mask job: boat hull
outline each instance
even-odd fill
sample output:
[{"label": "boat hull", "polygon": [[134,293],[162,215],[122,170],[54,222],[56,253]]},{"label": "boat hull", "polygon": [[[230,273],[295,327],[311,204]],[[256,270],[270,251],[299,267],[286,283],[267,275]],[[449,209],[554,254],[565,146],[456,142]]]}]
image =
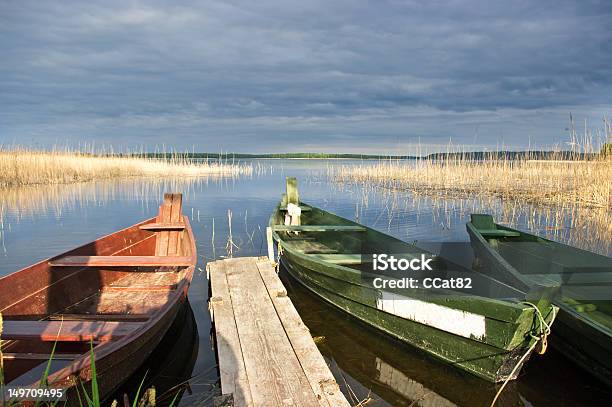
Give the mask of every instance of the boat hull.
[{"label": "boat hull", "polygon": [[[494,279],[481,275],[418,247],[319,208],[307,204],[299,199],[296,179],[288,178],[286,192],[270,218],[270,249],[273,240],[277,242],[281,261],[292,275],[316,295],[354,317],[375,328],[458,368],[491,382],[498,382],[515,379],[537,345],[539,339],[546,336],[558,309],[550,304],[548,290],[537,290],[528,296]],[[382,254],[396,254],[422,262],[429,256],[434,268],[415,270],[410,275],[417,283],[408,287],[406,273],[377,267],[374,262]],[[454,276],[469,277],[469,287],[450,287]],[[428,279],[434,277],[449,284],[438,287],[429,286]]]},{"label": "boat hull", "polygon": [[[92,393],[90,384],[94,375],[92,364],[92,347],[99,400],[105,400],[131,375],[140,367],[158,345],[184,306],[197,261],[197,254],[194,236],[187,217],[181,215],[181,194],[166,194],[158,217],[146,220],[49,259],[44,260],[0,279],[0,310],[4,319],[3,348],[4,378],[8,385],[36,387],[48,360],[52,359],[47,379],[49,384],[66,390],[68,406],[80,406],[84,398],[83,392]],[[169,214],[178,219],[173,223],[168,221],[162,214]]]},{"label": "boat hull", "polygon": [[[351,291],[359,291],[360,296],[365,295],[363,287],[339,291],[328,288],[335,286],[346,285],[346,282],[339,280],[335,281],[326,274],[322,274],[301,264],[298,258],[285,251],[280,260],[291,276],[316,295],[341,310],[388,335],[417,348],[439,359],[488,381],[497,382],[516,378],[522,367],[516,365],[527,351],[527,344],[510,351],[447,332],[430,326],[384,312],[372,306],[376,301],[374,289],[368,296],[370,305],[365,304],[364,297],[357,299],[345,294]],[[527,355],[521,363],[525,364],[531,355]],[[510,378],[511,370],[515,371]],[[508,329],[513,330],[509,323]]]},{"label": "boat hull", "polygon": [[[553,301],[559,308],[559,310],[549,343],[568,358],[608,385],[612,387],[612,336],[601,327],[585,319],[582,315],[562,301]],[[505,261],[486,241],[474,228],[468,226],[467,230],[470,237],[471,244],[474,251],[476,263],[475,267],[481,272],[491,276],[523,290],[527,290],[531,287],[529,281],[521,276],[518,271]],[[539,238],[533,236],[534,240]]]}]

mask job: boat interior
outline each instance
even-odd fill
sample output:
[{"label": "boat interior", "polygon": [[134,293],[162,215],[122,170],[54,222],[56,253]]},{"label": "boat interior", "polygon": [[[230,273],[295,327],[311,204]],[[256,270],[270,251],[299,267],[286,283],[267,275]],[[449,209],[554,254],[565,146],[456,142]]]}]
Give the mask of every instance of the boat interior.
[{"label": "boat interior", "polygon": [[492,248],[498,252],[517,272],[533,283],[543,284],[561,284],[561,299],[559,303],[567,312],[577,313],[598,323],[607,329],[612,331],[612,258],[576,248],[496,224],[490,215],[473,214],[471,218],[472,224]]},{"label": "boat interior", "polygon": [[90,351],[90,345],[103,346],[135,333],[162,311],[172,296],[185,289],[194,261],[188,223],[181,213],[182,198],[180,194],[166,194],[158,216],[47,260],[43,261],[0,279],[1,294],[0,299],[0,311],[3,319],[2,338],[2,359],[4,366],[4,381],[13,385],[26,385],[39,381],[48,361],[52,357],[51,371],[62,368]]},{"label": "boat interior", "polygon": [[[392,254],[397,258],[411,259],[418,258],[427,251],[395,238],[299,201],[299,195],[294,180],[287,179],[287,190],[272,221],[274,232],[281,236],[284,247],[301,253],[312,259],[356,270],[365,276],[368,272],[374,279],[373,262],[373,254]],[[483,274],[478,273],[438,256],[431,254],[434,259],[430,264],[434,271],[383,271],[379,273],[388,277],[399,278],[411,277],[421,279],[427,277],[441,277],[448,278],[469,276],[473,280],[474,286],[468,294],[491,298],[518,301],[525,298],[525,293]],[[467,294],[466,290],[456,290],[459,295]],[[300,208],[296,212],[295,207]]]}]

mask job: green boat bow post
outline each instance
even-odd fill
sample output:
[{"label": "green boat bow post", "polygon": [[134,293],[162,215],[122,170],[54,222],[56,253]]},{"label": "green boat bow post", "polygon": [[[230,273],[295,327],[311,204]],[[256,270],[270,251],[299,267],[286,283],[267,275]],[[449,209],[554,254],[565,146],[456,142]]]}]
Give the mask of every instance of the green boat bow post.
[{"label": "green boat bow post", "polygon": [[[558,309],[550,301],[557,287],[553,284],[544,284],[525,292],[485,275],[463,267],[398,239],[300,201],[296,178],[288,178],[286,191],[271,217],[269,226],[273,240],[277,242],[280,261],[288,273],[317,296],[367,324],[460,369],[492,382],[514,380],[540,342],[544,345]],[[432,275],[439,275],[442,282],[467,277],[474,286],[473,290],[445,286],[432,288],[400,286],[407,283],[406,272],[380,271],[373,266],[376,253],[395,254],[402,262],[415,264],[427,257],[435,268],[434,274],[430,271],[409,271],[414,280],[424,281]]]}]

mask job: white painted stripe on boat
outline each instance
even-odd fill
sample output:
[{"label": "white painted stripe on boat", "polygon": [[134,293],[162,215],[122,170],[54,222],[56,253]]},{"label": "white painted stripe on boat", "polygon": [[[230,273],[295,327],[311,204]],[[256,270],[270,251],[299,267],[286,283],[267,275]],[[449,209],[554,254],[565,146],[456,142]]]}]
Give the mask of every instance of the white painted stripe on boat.
[{"label": "white painted stripe on boat", "polygon": [[468,338],[473,338],[484,339],[486,334],[486,324],[484,315],[476,314],[414,299],[389,292],[381,291],[381,297],[377,299],[377,308],[388,313],[433,327],[458,335]]}]

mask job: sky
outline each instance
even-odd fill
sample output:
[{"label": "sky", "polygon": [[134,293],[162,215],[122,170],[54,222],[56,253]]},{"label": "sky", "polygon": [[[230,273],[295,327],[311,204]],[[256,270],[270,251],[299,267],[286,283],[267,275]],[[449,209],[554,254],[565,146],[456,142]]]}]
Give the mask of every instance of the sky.
[{"label": "sky", "polygon": [[176,149],[215,152],[321,152],[407,154],[458,149],[565,147],[570,112],[580,128],[602,129],[604,117],[612,117],[612,0],[430,1],[289,0],[227,1],[0,1],[0,145],[53,146],[92,146],[122,150]]}]

